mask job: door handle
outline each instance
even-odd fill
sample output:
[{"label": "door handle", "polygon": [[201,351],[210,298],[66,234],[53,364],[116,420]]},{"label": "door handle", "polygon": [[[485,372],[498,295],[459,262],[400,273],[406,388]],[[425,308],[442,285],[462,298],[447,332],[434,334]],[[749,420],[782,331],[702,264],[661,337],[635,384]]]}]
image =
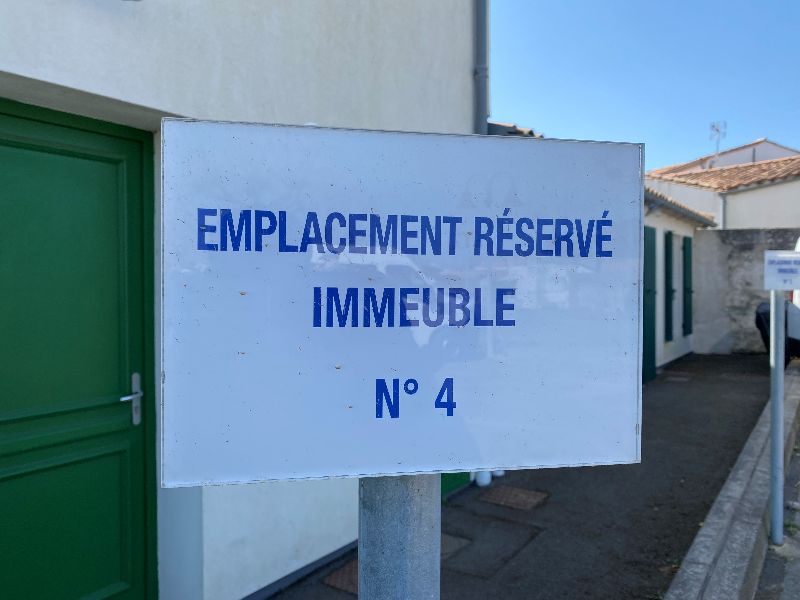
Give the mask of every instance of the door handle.
[{"label": "door handle", "polygon": [[144,395],[141,386],[141,378],[140,373],[136,372],[131,375],[131,387],[132,393],[124,396],[120,397],[120,402],[131,402],[131,416],[132,424],[136,426],[141,423],[141,399]]}]

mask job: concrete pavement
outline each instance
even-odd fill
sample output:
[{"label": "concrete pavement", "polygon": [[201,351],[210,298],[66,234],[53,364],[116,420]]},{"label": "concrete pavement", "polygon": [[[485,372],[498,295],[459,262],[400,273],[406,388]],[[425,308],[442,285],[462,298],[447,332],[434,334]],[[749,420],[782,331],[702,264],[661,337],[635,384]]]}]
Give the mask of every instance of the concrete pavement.
[{"label": "concrete pavement", "polygon": [[[690,356],[675,362],[645,387],[643,406],[643,462],[638,465],[510,472],[487,489],[471,487],[450,498],[443,506],[442,598],[465,599],[505,598],[546,599],[578,598],[653,599],[662,597],[764,406],[769,393],[768,361],[765,355],[742,356]],[[282,599],[352,599],[355,551],[317,571],[276,596]]]},{"label": "concrete pavement", "polygon": [[787,477],[784,490],[784,497],[786,501],[784,537],[784,546],[770,546],[766,555],[757,590],[754,600],[797,600],[800,596],[800,509],[800,450],[800,446],[795,445],[791,460],[786,471]]}]

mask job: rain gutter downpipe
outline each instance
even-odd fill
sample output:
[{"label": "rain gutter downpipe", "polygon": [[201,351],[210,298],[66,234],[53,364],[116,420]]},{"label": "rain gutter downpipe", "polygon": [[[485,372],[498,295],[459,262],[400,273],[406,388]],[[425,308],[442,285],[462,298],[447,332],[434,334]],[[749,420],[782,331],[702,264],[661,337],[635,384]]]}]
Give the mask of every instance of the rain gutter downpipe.
[{"label": "rain gutter downpipe", "polygon": [[[473,75],[474,79],[474,133],[485,136],[488,132],[489,103],[488,42],[489,33],[488,24],[488,0],[474,0],[474,46],[475,50]],[[492,478],[492,471],[481,471],[474,474],[475,482],[480,488],[490,485]]]},{"label": "rain gutter downpipe", "polygon": [[475,87],[474,133],[486,135],[488,131],[489,101],[489,23],[488,4],[489,0],[474,0],[474,14],[475,34],[474,39],[475,53],[474,68],[473,72]]}]

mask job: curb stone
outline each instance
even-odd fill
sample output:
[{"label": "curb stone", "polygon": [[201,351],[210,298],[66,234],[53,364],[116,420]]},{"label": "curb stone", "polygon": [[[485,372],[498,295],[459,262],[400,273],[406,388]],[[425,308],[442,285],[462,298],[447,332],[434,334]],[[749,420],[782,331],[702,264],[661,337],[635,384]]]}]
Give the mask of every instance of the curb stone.
[{"label": "curb stone", "polygon": [[[664,600],[751,600],[755,593],[767,548],[769,521],[769,501],[770,485],[769,444],[770,418],[768,401],[683,561],[665,596]],[[784,460],[788,461],[793,446],[798,424],[798,406],[800,402],[800,361],[792,361],[785,374],[784,425]]]}]

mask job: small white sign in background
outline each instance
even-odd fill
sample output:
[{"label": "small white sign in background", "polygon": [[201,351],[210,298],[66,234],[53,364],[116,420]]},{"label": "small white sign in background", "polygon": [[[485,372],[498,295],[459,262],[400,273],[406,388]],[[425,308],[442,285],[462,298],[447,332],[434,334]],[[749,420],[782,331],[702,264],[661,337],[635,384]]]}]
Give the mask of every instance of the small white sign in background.
[{"label": "small white sign in background", "polygon": [[630,463],[640,459],[641,371],[642,153],[641,145],[512,138],[376,132],[246,124],[164,120],[162,132],[162,484],[169,487],[291,479]]},{"label": "small white sign in background", "polygon": [[764,288],[770,290],[793,290],[800,289],[800,252],[790,251],[765,251],[764,262]]}]

